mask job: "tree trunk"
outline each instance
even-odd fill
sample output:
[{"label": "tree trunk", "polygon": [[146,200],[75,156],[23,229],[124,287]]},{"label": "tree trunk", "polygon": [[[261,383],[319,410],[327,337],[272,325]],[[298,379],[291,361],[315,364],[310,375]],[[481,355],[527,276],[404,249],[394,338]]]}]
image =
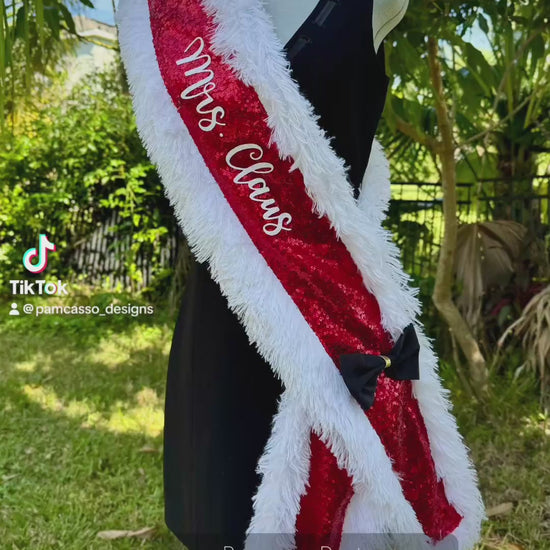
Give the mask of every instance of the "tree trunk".
[{"label": "tree trunk", "polygon": [[470,329],[452,299],[452,291],[454,283],[454,268],[458,223],[457,216],[456,171],[452,126],[444,94],[440,63],[438,59],[438,47],[436,38],[430,37],[428,41],[428,57],[431,79],[434,91],[437,119],[441,139],[438,143],[436,152],[441,165],[443,200],[444,232],[437,268],[435,284],[432,298],[435,305],[445,321],[467,360],[473,388],[479,397],[488,390],[488,373],[485,360],[478,344]]}]

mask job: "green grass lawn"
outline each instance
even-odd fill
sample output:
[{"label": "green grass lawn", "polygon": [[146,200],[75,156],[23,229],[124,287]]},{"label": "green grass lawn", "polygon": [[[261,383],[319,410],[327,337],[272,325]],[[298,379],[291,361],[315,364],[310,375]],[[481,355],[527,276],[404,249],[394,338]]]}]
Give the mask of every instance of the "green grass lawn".
[{"label": "green grass lawn", "polygon": [[527,376],[514,380],[512,374],[492,375],[492,395],[482,407],[474,405],[464,392],[450,366],[445,365],[442,369],[442,375],[446,385],[451,389],[455,412],[460,428],[478,471],[483,498],[490,516],[483,529],[483,544],[478,545],[481,550],[550,550],[550,418],[541,411],[536,383]]},{"label": "green grass lawn", "polygon": [[[160,311],[149,317],[100,317],[69,316],[41,317],[0,315],[0,336],[0,549],[70,549],[183,548],[164,526],[162,492],[162,437],[164,386],[173,321]],[[155,528],[153,536],[146,540],[135,538],[105,540],[97,537],[98,532],[108,530],[138,530],[145,527]],[[90,303],[107,304],[112,296],[95,296]],[[2,313],[9,311],[9,304],[1,304]],[[136,302],[121,296],[120,303]],[[54,303],[36,299],[35,304]]]},{"label": "green grass lawn", "polygon": [[[164,388],[173,319],[164,311],[141,317],[26,316],[8,317],[9,303],[0,303],[0,549],[72,549],[183,548],[164,526],[162,491],[162,435]],[[483,409],[474,406],[463,391],[449,366],[442,370],[447,385],[451,387],[459,422],[479,470],[483,494],[488,508],[504,504],[506,513],[493,516],[485,525],[483,549],[550,549],[550,421],[539,412],[536,390],[531,381],[496,380],[494,394]],[[109,530],[139,530],[146,527],[154,529],[146,538],[101,539],[96,534]],[[111,294],[80,297],[81,302],[103,306],[115,299]],[[117,296],[119,303],[138,302],[125,296]],[[52,299],[34,299],[33,304],[54,303]]]}]

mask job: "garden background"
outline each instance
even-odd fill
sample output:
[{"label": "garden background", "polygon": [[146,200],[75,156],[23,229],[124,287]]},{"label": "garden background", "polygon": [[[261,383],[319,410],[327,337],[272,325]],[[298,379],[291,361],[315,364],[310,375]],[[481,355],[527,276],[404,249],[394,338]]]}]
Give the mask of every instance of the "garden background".
[{"label": "garden background", "polygon": [[[2,3],[0,34],[0,299],[0,547],[14,549],[181,548],[163,524],[162,481],[162,436],[164,388],[170,341],[191,257],[156,173],[139,141],[112,20],[115,2],[27,0]],[[451,394],[457,419],[478,471],[488,515],[479,549],[550,549],[550,266],[549,262],[550,100],[550,1],[502,1],[411,0],[407,15],[385,42],[386,68],[392,82],[378,136],[389,156],[392,173],[392,199],[385,224],[401,249],[403,262],[422,298],[424,322],[441,358],[441,375]],[[152,305],[152,315],[25,315],[22,305]],[[34,279],[67,281],[69,296],[13,296],[10,280]],[[41,232],[57,245],[44,273],[34,276],[24,270],[21,259],[26,249],[36,246]],[[15,302],[20,315],[9,315]]]}]

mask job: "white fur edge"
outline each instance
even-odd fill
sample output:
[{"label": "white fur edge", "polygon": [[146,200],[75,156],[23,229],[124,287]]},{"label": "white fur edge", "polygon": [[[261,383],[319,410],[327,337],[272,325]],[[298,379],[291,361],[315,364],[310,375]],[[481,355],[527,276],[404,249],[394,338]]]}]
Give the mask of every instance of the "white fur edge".
[{"label": "white fur edge", "polygon": [[[238,314],[248,333],[288,387],[287,393],[317,416],[312,425],[331,446],[341,464],[353,474],[357,489],[363,484],[371,490],[370,507],[375,500],[382,507],[387,506],[386,515],[375,527],[379,530],[418,532],[418,525],[402,496],[394,475],[377,437],[356,404],[352,402],[336,371],[318,341],[244,232],[206,168],[164,88],[154,57],[146,1],[132,2],[122,0],[117,19],[121,33],[121,46],[133,92],[138,124],[153,161],[157,164],[178,217],[199,260],[210,260],[213,276],[220,284],[233,310]],[[438,471],[444,475],[449,497],[467,517],[457,531],[462,548],[467,548],[476,537],[483,508],[479,502],[479,513],[474,518],[476,495],[474,474],[469,470],[465,451],[456,432],[453,418],[446,414],[447,401],[431,365],[431,376],[414,385],[426,419]],[[196,212],[209,212],[208,219],[227,219],[232,229],[221,234]],[[459,447],[455,462],[456,469],[440,463],[450,460],[446,438]],[[286,502],[273,505],[274,510],[297,509],[291,504],[296,495],[283,496],[278,488],[275,492]],[[449,427],[438,439],[436,432],[442,430],[437,417],[443,413]],[[424,351],[423,371],[430,371],[430,363],[436,360]],[[285,415],[285,402],[295,402],[289,397],[281,406],[277,421]],[[240,260],[243,251],[251,261],[245,267]],[[424,392],[432,403],[427,408],[421,400]],[[303,472],[307,457],[302,457],[297,472]],[[263,460],[264,465],[269,462],[270,450],[269,445]],[[295,349],[297,333],[304,344]],[[255,311],[254,303],[264,303],[260,311]],[[250,290],[244,296],[241,289],[248,285]],[[457,472],[460,479],[448,479]],[[301,423],[293,415],[294,425]],[[229,256],[227,250],[238,252]],[[239,6],[231,5],[236,13]],[[330,386],[334,391],[323,391]],[[260,498],[261,486],[256,501]]]}]

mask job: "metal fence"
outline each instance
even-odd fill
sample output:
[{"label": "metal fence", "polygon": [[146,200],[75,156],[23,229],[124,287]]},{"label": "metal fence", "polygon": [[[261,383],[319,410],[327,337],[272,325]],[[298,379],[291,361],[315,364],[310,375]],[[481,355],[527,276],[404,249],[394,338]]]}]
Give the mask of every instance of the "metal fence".
[{"label": "metal fence", "polygon": [[[434,275],[443,231],[443,207],[442,188],[440,183],[416,182],[392,182],[392,197],[385,226],[391,230],[400,249],[405,270],[416,277],[427,277]],[[550,224],[550,194],[549,190],[550,176],[537,176],[529,178],[508,180],[500,179],[490,179],[480,180],[476,183],[457,183],[457,214],[459,223],[470,223],[501,219],[511,219],[527,226],[533,233],[542,238],[547,235]],[[526,187],[531,188],[530,192],[525,192]]]},{"label": "metal fence", "polygon": [[[156,250],[143,246],[134,262],[138,273],[129,273],[127,258],[131,252],[132,240],[131,235],[119,236],[113,230],[121,221],[119,213],[112,211],[105,219],[96,222],[95,228],[76,244],[71,256],[72,269],[87,283],[133,290],[139,290],[151,286],[155,274],[151,270],[151,259],[155,253],[156,270],[172,270],[178,261],[178,254],[182,254],[183,238],[174,217],[168,214],[163,220],[169,231]],[[434,275],[443,231],[442,196],[441,183],[411,182],[392,182],[392,197],[385,225],[391,230],[400,249],[405,270],[412,275],[421,278]],[[457,186],[459,223],[493,220],[503,217],[524,223],[542,236],[549,228],[550,195],[548,189],[549,177],[530,178],[541,181],[540,190],[526,194],[518,191],[522,180],[481,180],[476,184],[460,182]],[[502,194],[503,185],[508,192]]]},{"label": "metal fence", "polygon": [[[85,237],[78,240],[71,251],[69,263],[72,271],[79,280],[88,284],[114,289],[138,291],[151,286],[154,280],[155,274],[163,270],[171,270],[176,264],[177,255],[183,238],[173,216],[166,217],[163,221],[168,227],[168,233],[156,245],[141,246],[138,252],[134,254],[132,234],[127,233],[121,234],[115,230],[124,221],[118,211],[111,211],[108,216],[95,222],[94,227]],[[129,268],[130,263],[134,265],[133,272]]]}]

